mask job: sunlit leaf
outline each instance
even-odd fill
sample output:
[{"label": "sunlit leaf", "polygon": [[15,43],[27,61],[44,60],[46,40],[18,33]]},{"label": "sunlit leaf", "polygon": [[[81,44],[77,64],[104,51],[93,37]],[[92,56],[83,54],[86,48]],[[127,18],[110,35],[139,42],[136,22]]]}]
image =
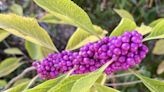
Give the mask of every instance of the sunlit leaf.
[{"label": "sunlit leaf", "polygon": [[96,81],[96,83],[103,85],[104,85],[105,82],[107,78],[107,75],[105,73],[101,75]]},{"label": "sunlit leaf", "polygon": [[114,29],[110,35],[111,36],[118,36],[122,34],[126,31],[131,31],[135,29],[137,27],[134,21],[131,20],[126,18],[122,18],[122,19],[118,26]]},{"label": "sunlit leaf", "polygon": [[155,39],[159,39],[164,38],[164,20],[161,20],[157,25],[156,23],[155,27],[153,27],[152,32],[145,38],[142,40],[145,41]]},{"label": "sunlit leaf", "polygon": [[73,1],[69,0],[34,0],[37,5],[38,5],[49,12],[63,21],[69,24],[72,24],[81,28],[81,29],[85,29],[84,30],[96,35],[97,35],[94,31],[94,29],[89,17],[88,17],[87,13],[74,3]]},{"label": "sunlit leaf", "polygon": [[[87,32],[79,28],[73,33],[73,34],[69,40],[66,47],[66,50],[73,50],[81,47],[82,46],[83,46],[90,42],[94,42],[99,40],[101,39],[99,39],[95,36],[91,34],[90,34]],[[95,31],[99,36],[100,37],[102,38],[103,37],[107,34],[107,31],[104,30],[97,26],[93,26],[95,27]]]},{"label": "sunlit leaf", "polygon": [[21,50],[17,48],[8,48],[3,51],[7,54],[13,54],[22,55],[23,54]]},{"label": "sunlit leaf", "polygon": [[3,92],[21,92],[25,89],[29,82],[29,81],[22,83],[16,86],[9,89]]},{"label": "sunlit leaf", "polygon": [[6,31],[2,29],[0,29],[0,43],[2,41],[10,35],[11,34]]},{"label": "sunlit leaf", "polygon": [[44,47],[41,47],[42,53],[44,57],[47,57],[49,54],[54,53],[52,50]]},{"label": "sunlit leaf", "polygon": [[15,69],[19,67],[22,63],[20,63],[18,62],[22,59],[18,58],[10,57],[12,58],[8,58],[2,61],[1,60],[0,67],[0,77],[6,76],[7,75],[14,71]]},{"label": "sunlit leaf", "polygon": [[65,76],[60,76],[60,77],[46,81],[41,84],[40,84],[33,88],[25,91],[26,92],[46,92],[59,83]]},{"label": "sunlit leaf", "polygon": [[164,20],[164,18],[160,18],[156,20],[155,20],[148,25],[152,27],[157,26],[155,25],[162,21]]},{"label": "sunlit leaf", "polygon": [[152,31],[152,27],[148,26],[147,26],[143,24],[144,25],[140,25],[142,26],[136,28],[135,30],[137,30],[140,34],[145,35],[151,32]]},{"label": "sunlit leaf", "polygon": [[0,14],[0,28],[1,28],[15,35],[25,39],[36,44],[40,45],[40,46],[48,48],[52,50],[57,51],[57,50],[54,45],[48,34],[44,29],[40,27],[35,19],[31,18],[24,17],[18,16],[14,14]]},{"label": "sunlit leaf", "polygon": [[94,86],[97,90],[99,92],[121,92],[117,90],[106,86],[101,85],[96,83]]},{"label": "sunlit leaf", "polygon": [[6,85],[8,83],[4,80],[0,80],[0,87],[2,87]]},{"label": "sunlit leaf", "polygon": [[157,74],[161,74],[164,73],[164,61],[162,61],[159,65],[157,70]]},{"label": "sunlit leaf", "polygon": [[136,73],[134,73],[144,84],[151,92],[160,92],[164,90],[164,82],[163,82],[159,80],[149,78]]},{"label": "sunlit leaf", "polygon": [[160,40],[158,40],[155,45],[153,49],[153,54],[159,55],[163,55],[164,53],[164,47],[163,49],[164,45],[164,40],[162,39]]},{"label": "sunlit leaf", "polygon": [[58,24],[66,24],[66,23],[52,14],[49,14],[49,13],[45,15],[40,19],[39,18],[39,22],[53,23]]},{"label": "sunlit leaf", "polygon": [[30,79],[26,78],[22,78],[24,79],[20,79],[16,81],[13,85],[13,87],[14,87],[22,83],[30,81]]},{"label": "sunlit leaf", "polygon": [[123,9],[114,9],[114,10],[119,16],[123,18],[127,18],[131,20],[134,20],[132,15],[127,11]]},{"label": "sunlit leaf", "polygon": [[71,76],[65,79],[50,89],[48,92],[71,92],[71,89],[75,82],[80,78],[86,76],[84,75],[74,75],[72,76]]},{"label": "sunlit leaf", "polygon": [[113,63],[110,61],[108,62],[104,65],[98,70],[94,72],[90,73],[87,75],[77,80],[74,84],[71,90],[71,92],[85,92],[89,91],[92,86],[93,86],[96,81],[101,75],[103,72],[109,65],[109,64]]},{"label": "sunlit leaf", "polygon": [[41,46],[38,45],[28,41],[25,41],[25,47],[30,57],[34,60],[39,60],[43,58],[42,50],[40,49],[42,49]]},{"label": "sunlit leaf", "polygon": [[14,13],[18,15],[23,15],[23,8],[18,4],[15,3],[10,6],[10,10]]}]

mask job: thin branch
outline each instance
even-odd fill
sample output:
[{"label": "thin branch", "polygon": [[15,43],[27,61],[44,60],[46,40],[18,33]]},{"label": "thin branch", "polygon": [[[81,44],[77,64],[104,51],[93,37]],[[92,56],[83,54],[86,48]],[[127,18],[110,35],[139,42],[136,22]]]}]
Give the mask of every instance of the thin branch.
[{"label": "thin branch", "polygon": [[25,76],[23,75],[27,75],[25,74],[35,69],[34,67],[28,67],[30,68],[26,68],[22,73],[15,77],[11,80],[10,80],[6,86],[5,85],[5,90],[9,88],[14,82],[22,78],[23,77]]},{"label": "thin branch", "polygon": [[113,83],[109,84],[105,84],[108,86],[123,86],[136,84],[141,83],[143,82],[139,80],[136,81],[127,82],[121,83],[117,83],[111,84]]},{"label": "thin branch", "polygon": [[[133,75],[133,73],[129,72],[130,73],[125,73],[114,75],[108,77],[108,79],[113,78],[123,77],[131,75]],[[139,73],[142,71],[137,71]]]},{"label": "thin branch", "polygon": [[40,75],[36,75],[30,82],[24,90],[28,89],[28,87],[29,89],[31,85],[34,84],[34,83],[39,76]]}]

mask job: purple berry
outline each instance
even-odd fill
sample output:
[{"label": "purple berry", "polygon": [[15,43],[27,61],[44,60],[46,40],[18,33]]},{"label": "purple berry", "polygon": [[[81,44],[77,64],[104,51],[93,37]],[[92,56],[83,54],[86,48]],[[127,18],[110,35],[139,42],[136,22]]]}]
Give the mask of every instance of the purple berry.
[{"label": "purple berry", "polygon": [[130,47],[129,43],[123,43],[121,47],[123,50],[129,50],[130,48]]}]

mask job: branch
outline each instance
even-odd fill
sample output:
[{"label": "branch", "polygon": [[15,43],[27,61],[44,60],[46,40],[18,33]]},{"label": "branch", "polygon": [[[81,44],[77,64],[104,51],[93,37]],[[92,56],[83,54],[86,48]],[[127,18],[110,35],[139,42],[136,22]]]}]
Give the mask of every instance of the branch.
[{"label": "branch", "polygon": [[139,83],[142,83],[142,81],[138,80],[136,81],[126,82],[122,83],[118,83],[110,84],[105,84],[108,86],[120,86],[131,85]]},{"label": "branch", "polygon": [[34,83],[39,76],[40,75],[37,75],[33,78],[32,79],[24,90],[28,89],[33,83],[34,85]]},{"label": "branch", "polygon": [[35,69],[34,67],[29,67],[27,68],[19,75],[13,78],[13,79],[9,81],[7,85],[6,85],[4,89],[6,90],[7,89],[16,81],[22,78],[23,77],[25,76],[23,75],[27,75],[25,74]]},{"label": "branch", "polygon": [[[113,78],[123,77],[131,75],[133,75],[133,73],[129,72],[131,73],[125,73],[114,75],[108,77],[108,79]],[[139,73],[142,71],[135,71]]]}]

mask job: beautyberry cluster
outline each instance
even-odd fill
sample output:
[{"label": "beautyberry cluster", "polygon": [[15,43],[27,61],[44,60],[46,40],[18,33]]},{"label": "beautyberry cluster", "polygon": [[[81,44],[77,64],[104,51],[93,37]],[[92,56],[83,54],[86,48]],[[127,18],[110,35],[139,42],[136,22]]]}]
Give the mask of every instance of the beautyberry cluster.
[{"label": "beautyberry cluster", "polygon": [[75,66],[72,63],[72,62],[75,58],[76,57],[76,53],[72,53],[71,51],[62,51],[61,53],[49,54],[48,57],[43,59],[42,61],[38,62],[34,62],[33,65],[37,70],[37,72],[42,79],[50,79],[54,78],[60,74],[63,74],[72,69]]},{"label": "beautyberry cluster", "polygon": [[60,74],[62,74],[69,71],[70,70],[74,67],[76,67],[76,70],[72,73],[75,74],[81,74],[91,72],[96,70],[106,63],[112,59],[113,60],[111,64],[106,68],[105,73],[109,75],[110,74],[114,72],[122,70],[126,70],[131,67],[135,66],[135,65],[140,63],[145,57],[148,52],[148,50],[147,46],[142,43],[142,35],[140,34],[136,31],[131,31],[133,32],[126,32],[122,35],[117,37],[105,37],[101,40],[97,42],[92,43],[88,43],[88,44],[80,48],[79,52],[76,52],[64,51],[60,53],[55,54],[51,54],[46,58],[43,61],[34,63],[34,65],[36,68],[38,73],[40,74],[41,78],[48,79],[54,78],[55,77]]}]

